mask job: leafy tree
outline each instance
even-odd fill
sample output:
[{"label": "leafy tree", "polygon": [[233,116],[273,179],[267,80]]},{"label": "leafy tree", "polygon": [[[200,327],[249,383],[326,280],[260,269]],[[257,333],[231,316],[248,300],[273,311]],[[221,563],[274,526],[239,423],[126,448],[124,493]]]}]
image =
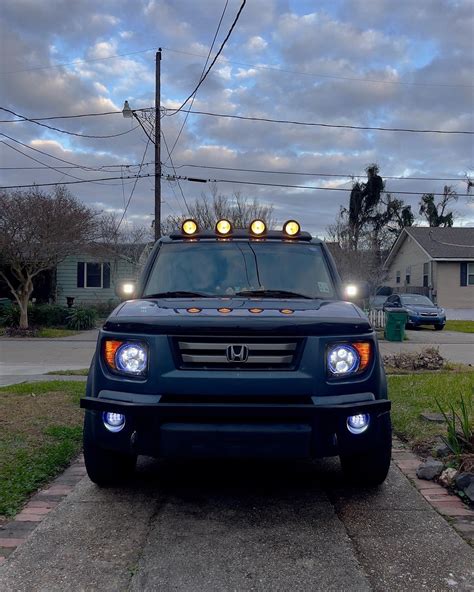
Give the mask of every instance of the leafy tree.
[{"label": "leafy tree", "polygon": [[458,197],[452,186],[444,186],[443,195],[438,203],[435,203],[435,198],[434,194],[430,193],[423,194],[421,198],[419,213],[425,217],[430,227],[452,227],[454,222],[454,214],[452,211],[448,212],[446,210],[449,204],[458,199]]},{"label": "leafy tree", "polygon": [[97,214],[74,198],[64,187],[56,186],[52,193],[43,193],[37,187],[24,192],[20,191],[9,193],[0,191],[0,275],[9,287],[20,308],[20,328],[28,329],[28,303],[34,288],[35,279],[42,271],[53,269],[58,263],[79,250],[83,244],[97,237]]}]

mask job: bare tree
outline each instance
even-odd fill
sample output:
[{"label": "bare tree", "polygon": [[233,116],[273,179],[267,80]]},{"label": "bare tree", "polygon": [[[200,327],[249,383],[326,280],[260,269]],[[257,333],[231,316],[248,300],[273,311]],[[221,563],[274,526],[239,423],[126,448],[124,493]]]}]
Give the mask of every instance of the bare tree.
[{"label": "bare tree", "polygon": [[454,213],[451,211],[446,213],[446,209],[450,203],[458,199],[456,192],[451,186],[444,186],[443,195],[438,203],[435,203],[435,198],[434,194],[430,193],[425,194],[421,197],[419,214],[425,217],[430,227],[452,227],[454,222]]},{"label": "bare tree", "polygon": [[97,215],[94,211],[77,201],[64,187],[56,186],[51,195],[34,188],[25,192],[0,193],[0,274],[9,287],[20,308],[20,328],[24,329],[28,328],[28,303],[33,291],[35,278],[43,271],[53,269],[58,263],[79,250],[83,244],[96,238],[97,232]]},{"label": "bare tree", "polygon": [[201,229],[214,229],[216,222],[221,219],[228,219],[235,228],[248,228],[252,220],[259,219],[264,220],[268,228],[272,228],[276,224],[273,213],[273,206],[260,204],[257,200],[244,197],[238,192],[233,193],[231,197],[219,193],[216,185],[212,185],[210,195],[203,193],[197,201],[190,205],[187,214],[170,216],[162,223],[162,234],[166,235],[175,230],[179,229],[184,219],[193,218]]}]

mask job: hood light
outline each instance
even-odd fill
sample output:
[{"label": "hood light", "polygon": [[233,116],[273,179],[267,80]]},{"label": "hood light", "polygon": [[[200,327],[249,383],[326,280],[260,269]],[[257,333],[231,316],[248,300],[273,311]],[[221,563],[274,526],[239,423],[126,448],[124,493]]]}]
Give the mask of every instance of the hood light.
[{"label": "hood light", "polygon": [[283,226],[284,233],[291,237],[296,235],[299,234],[300,230],[300,225],[297,221],[293,220],[288,220]]},{"label": "hood light", "polygon": [[197,224],[194,220],[190,219],[186,219],[182,224],[182,232],[188,236],[192,235],[196,233],[198,229]]},{"label": "hood light", "polygon": [[259,314],[263,312],[263,309],[259,308],[250,308],[249,311],[250,312],[254,314]]},{"label": "hood light", "polygon": [[263,235],[266,231],[266,225],[264,221],[260,220],[255,220],[251,223],[250,228],[250,230],[253,235],[259,236]]},{"label": "hood light", "polygon": [[294,310],[290,309],[280,309],[280,313],[289,315],[294,313]]},{"label": "hood light", "polygon": [[225,236],[231,233],[232,229],[232,226],[229,220],[225,219],[224,219],[217,221],[216,228],[216,233],[222,236]]},{"label": "hood light", "polygon": [[191,307],[191,308],[186,309],[188,313],[194,314],[199,313],[203,310],[200,308]]},{"label": "hood light", "polygon": [[233,311],[231,310],[233,309],[224,307],[222,308],[217,309],[219,313],[226,314],[227,314]]}]

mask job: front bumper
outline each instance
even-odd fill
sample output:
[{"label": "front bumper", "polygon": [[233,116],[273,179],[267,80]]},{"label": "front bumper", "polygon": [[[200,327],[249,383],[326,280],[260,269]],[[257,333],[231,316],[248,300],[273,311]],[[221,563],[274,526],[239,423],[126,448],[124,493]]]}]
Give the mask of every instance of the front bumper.
[{"label": "front bumper", "polygon": [[[362,452],[372,449],[383,439],[383,431],[386,427],[391,404],[389,400],[373,400],[336,404],[319,404],[231,403],[220,402],[212,403],[161,403],[158,396],[152,404],[146,401],[134,402],[109,398],[83,397],[80,406],[88,411],[89,428],[98,446],[128,453],[145,454],[160,457],[179,457],[298,458],[310,458]],[[110,433],[103,424],[102,415],[105,411],[121,413],[126,417],[125,428],[117,433]],[[347,417],[364,413],[370,416],[369,428],[363,433],[354,435],[347,428]]]},{"label": "front bumper", "polygon": [[434,317],[428,317],[417,315],[409,315],[408,317],[407,324],[412,326],[431,325],[445,325],[446,321],[446,317],[442,317],[438,316]]}]

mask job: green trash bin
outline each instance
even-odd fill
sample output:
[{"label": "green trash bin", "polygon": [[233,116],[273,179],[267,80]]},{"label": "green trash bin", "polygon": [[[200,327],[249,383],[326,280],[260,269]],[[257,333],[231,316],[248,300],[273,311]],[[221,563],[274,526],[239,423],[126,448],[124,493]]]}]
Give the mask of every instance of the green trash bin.
[{"label": "green trash bin", "polygon": [[405,328],[408,317],[408,312],[404,309],[399,307],[385,308],[385,317],[386,321],[384,334],[386,339],[389,341],[403,342],[405,334]]}]

